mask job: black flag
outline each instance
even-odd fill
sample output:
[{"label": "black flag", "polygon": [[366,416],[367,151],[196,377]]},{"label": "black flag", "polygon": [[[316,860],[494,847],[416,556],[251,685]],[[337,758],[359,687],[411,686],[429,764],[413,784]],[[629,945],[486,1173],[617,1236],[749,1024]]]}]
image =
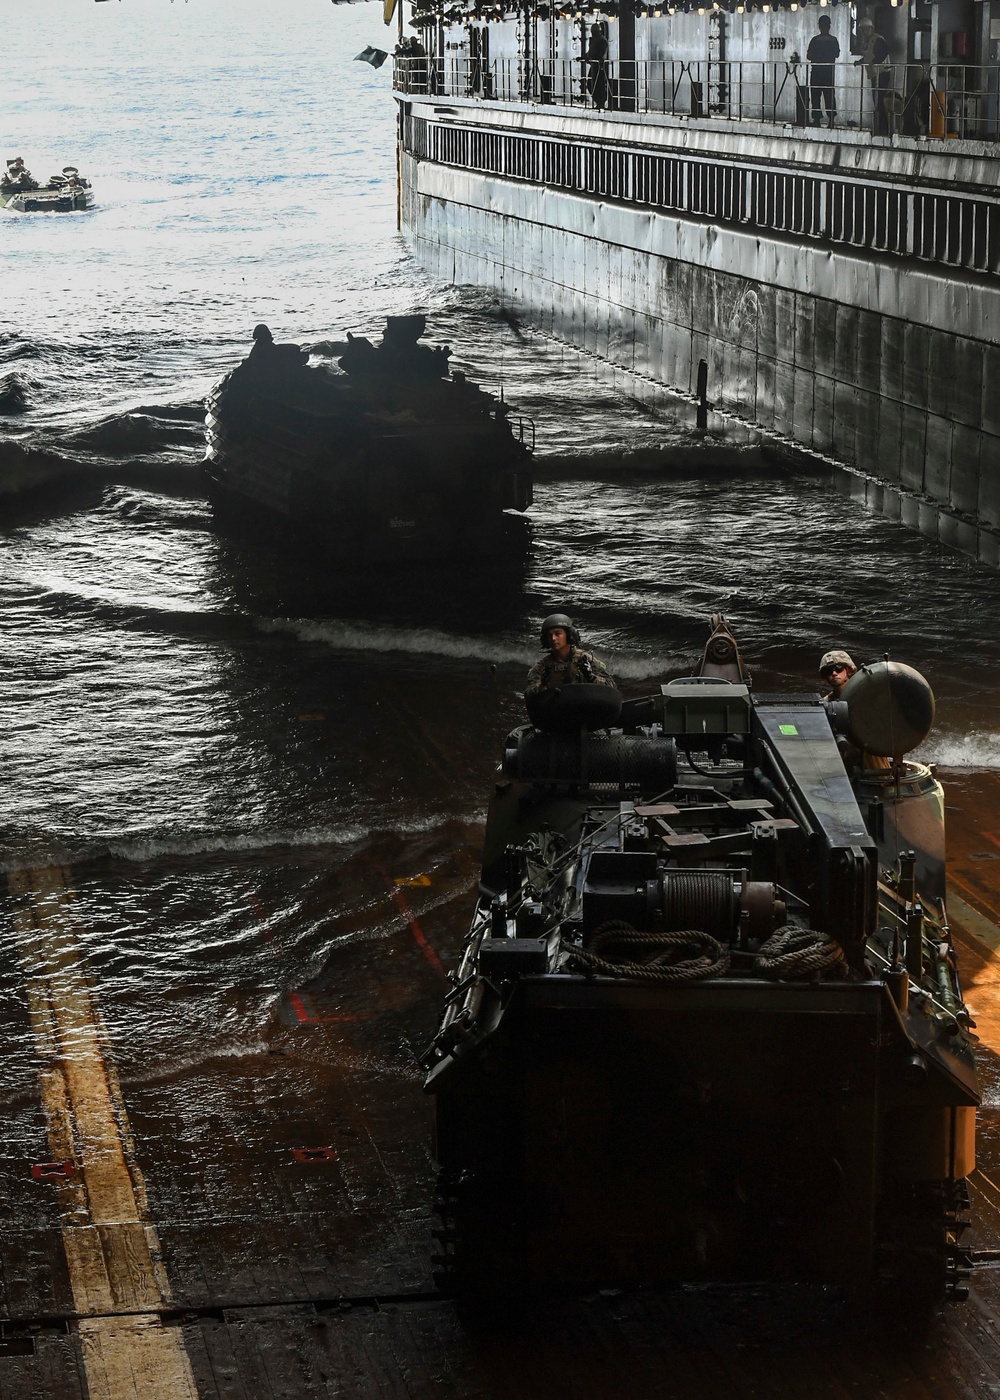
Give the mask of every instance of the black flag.
[{"label": "black flag", "polygon": [[363,61],[368,63],[374,68],[379,68],[384,62],[388,56],[387,52],[372,46],[366,46],[362,52],[355,56],[355,61]]}]

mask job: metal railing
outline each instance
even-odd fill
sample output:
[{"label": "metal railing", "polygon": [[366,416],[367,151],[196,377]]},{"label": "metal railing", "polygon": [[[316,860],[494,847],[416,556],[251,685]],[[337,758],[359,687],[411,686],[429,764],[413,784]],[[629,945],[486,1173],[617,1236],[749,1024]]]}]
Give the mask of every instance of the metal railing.
[{"label": "metal railing", "polygon": [[608,61],[499,59],[488,62],[450,54],[442,58],[395,58],[395,89],[404,94],[458,97],[627,112],[804,126],[837,126],[865,130],[877,136],[898,135],[995,141],[1000,138],[1000,66],[890,64],[869,70],[852,62],[830,65],[817,84],[809,65],[794,55],[787,60],[726,62],[671,59],[627,62]]}]

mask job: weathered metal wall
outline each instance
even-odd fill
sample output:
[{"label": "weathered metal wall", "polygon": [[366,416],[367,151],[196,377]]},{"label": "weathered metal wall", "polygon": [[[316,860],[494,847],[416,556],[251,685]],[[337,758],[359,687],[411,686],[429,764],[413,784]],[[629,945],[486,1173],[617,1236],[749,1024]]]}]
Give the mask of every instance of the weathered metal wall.
[{"label": "weathered metal wall", "polygon": [[843,464],[850,472],[845,488],[877,509],[996,567],[1000,562],[1000,358],[1000,280],[968,277],[906,258],[876,260],[786,237],[766,235],[416,159],[403,152],[403,223],[421,260],[444,280],[493,287],[507,304],[524,309],[550,331],[628,370],[690,392],[702,358],[709,364],[709,396],[723,409]]}]

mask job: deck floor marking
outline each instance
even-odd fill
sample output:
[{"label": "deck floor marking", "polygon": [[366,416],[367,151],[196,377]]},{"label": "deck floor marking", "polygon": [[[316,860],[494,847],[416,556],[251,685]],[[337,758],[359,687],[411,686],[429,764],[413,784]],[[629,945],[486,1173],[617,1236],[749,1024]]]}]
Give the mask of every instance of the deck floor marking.
[{"label": "deck floor marking", "polygon": [[1000,920],[1000,914],[981,893],[972,888],[966,881],[952,871],[948,873],[949,886],[957,884],[971,899],[975,900],[985,908],[994,919]]},{"label": "deck floor marking", "polygon": [[963,929],[994,953],[1000,950],[1000,927],[982,914],[953,892],[949,894],[948,904],[949,910]]},{"label": "deck floor marking", "polygon": [[962,978],[965,995],[976,1026],[976,1033],[983,1044],[992,1051],[1000,1054],[1000,927],[963,899],[951,887],[948,898],[949,915],[955,926],[966,937],[958,939],[982,963],[977,962]]},{"label": "deck floor marking", "polygon": [[289,993],[289,1000],[296,1015],[298,1022],[302,1024],[326,1024],[358,1021],[362,1017],[354,1014],[340,1014],[332,1016],[321,1016],[317,1014],[311,1000],[307,1000],[304,995],[292,989]]},{"label": "deck floor marking", "polygon": [[14,920],[32,1027],[39,1055],[47,1062],[39,1081],[53,1160],[74,1160],[77,1173],[52,1187],[60,1205],[63,1239],[90,1400],[197,1400],[197,1390],[180,1328],[164,1328],[159,1313],[171,1300],[155,1227],[148,1219],[145,1191],[116,1074],[104,1055],[104,1032],[83,965],[75,934],[71,892],[65,871],[56,868],[8,874],[10,892],[20,897]]},{"label": "deck floor marking", "polygon": [[407,921],[414,938],[430,965],[443,977],[447,975],[444,965],[436,951],[427,939],[411,909],[402,890],[384,869],[380,869],[387,890],[391,895]]}]

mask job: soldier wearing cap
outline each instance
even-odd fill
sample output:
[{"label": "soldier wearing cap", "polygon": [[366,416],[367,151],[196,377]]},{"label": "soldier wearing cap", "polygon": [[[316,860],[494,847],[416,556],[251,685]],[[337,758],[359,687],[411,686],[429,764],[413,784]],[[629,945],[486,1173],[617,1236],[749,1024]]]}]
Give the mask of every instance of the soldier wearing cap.
[{"label": "soldier wearing cap", "polygon": [[851,657],[846,651],[834,649],[826,652],[822,657],[819,666],[819,674],[831,687],[830,693],[823,698],[837,701],[840,697],[841,691],[846,683],[855,673],[856,667]]},{"label": "soldier wearing cap", "polygon": [[540,645],[548,651],[548,655],[533,666],[529,672],[525,698],[563,685],[585,683],[615,686],[615,682],[604,664],[587,651],[581,648],[579,633],[571,618],[564,614],[549,615],[542,623],[540,630]]}]

